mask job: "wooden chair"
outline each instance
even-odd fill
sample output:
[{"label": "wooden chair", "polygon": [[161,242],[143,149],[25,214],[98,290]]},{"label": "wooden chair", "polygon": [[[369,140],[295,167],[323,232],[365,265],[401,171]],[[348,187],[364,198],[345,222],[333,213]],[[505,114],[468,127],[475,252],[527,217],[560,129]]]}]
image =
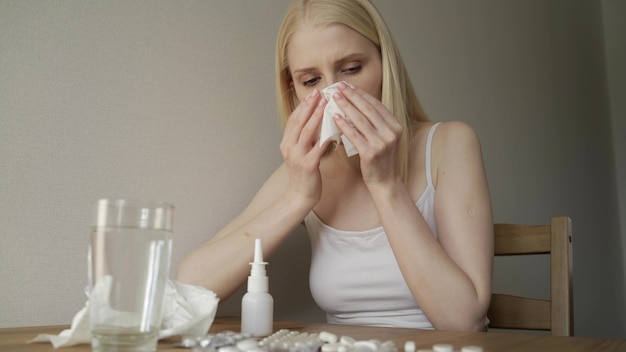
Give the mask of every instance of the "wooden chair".
[{"label": "wooden chair", "polygon": [[534,254],[550,254],[550,300],[544,300],[494,293],[488,310],[489,328],[537,330],[546,330],[557,336],[573,336],[573,309],[571,221],[568,216],[552,217],[549,225],[530,225],[494,224],[494,256]]}]

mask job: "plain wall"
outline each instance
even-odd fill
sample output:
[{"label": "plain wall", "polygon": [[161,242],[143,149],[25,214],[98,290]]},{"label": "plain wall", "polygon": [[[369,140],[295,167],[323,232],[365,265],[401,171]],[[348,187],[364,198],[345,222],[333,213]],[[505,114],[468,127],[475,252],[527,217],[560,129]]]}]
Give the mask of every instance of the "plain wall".
[{"label": "plain wall", "polygon": [[[130,197],[168,200],[176,205],[172,274],[185,254],[208,239],[243,208],[281,160],[278,145],[282,137],[275,106],[273,60],[275,35],[288,1],[109,1],[105,2],[0,0],[0,263],[0,327],[66,324],[85,303],[86,263],[91,201],[103,197]],[[624,69],[623,24],[626,15],[618,1],[444,1],[375,1],[393,32],[423,105],[433,121],[464,120],[473,126],[481,138],[496,222],[547,223],[552,215],[569,215],[573,220],[575,331],[580,336],[626,337],[624,206],[625,202],[624,141]],[[300,227],[270,260],[269,271],[277,318],[323,320],[324,314],[314,305],[308,290],[309,241]],[[547,297],[548,274],[533,278],[538,270],[548,269],[546,257],[523,261],[496,261],[493,290],[509,289]],[[220,314],[239,314],[240,294],[220,304]]]},{"label": "plain wall", "polygon": [[626,23],[624,19],[626,12],[626,2],[618,0],[604,0],[602,3],[604,24],[605,48],[611,117],[613,144],[617,181],[617,191],[619,202],[619,209],[623,251],[623,258],[626,258],[626,42],[625,38],[626,28]]}]

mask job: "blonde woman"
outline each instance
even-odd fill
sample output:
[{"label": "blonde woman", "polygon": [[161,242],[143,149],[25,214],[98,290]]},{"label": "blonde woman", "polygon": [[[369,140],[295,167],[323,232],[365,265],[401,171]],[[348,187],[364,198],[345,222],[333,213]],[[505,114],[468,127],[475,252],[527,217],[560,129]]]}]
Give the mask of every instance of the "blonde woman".
[{"label": "blonde woman", "polygon": [[[270,254],[303,222],[312,242],[310,281],[312,296],[332,323],[472,331],[483,330],[490,298],[493,245],[491,206],[479,142],[473,130],[462,122],[433,123],[425,116],[416,97],[397,49],[379,13],[367,0],[296,0],[288,10],[278,34],[276,60],[278,102],[285,131],[280,146],[284,162],[267,180],[244,211],[205,244],[188,255],[180,267],[178,280],[206,286],[224,300],[241,285],[249,273],[249,253],[240,248],[252,248],[255,237],[263,238],[264,253]],[[320,146],[318,134],[326,102],[319,90],[338,82],[338,91],[332,97],[346,117],[335,116],[335,123],[359,153],[348,158],[342,143],[331,145],[327,142]]]}]

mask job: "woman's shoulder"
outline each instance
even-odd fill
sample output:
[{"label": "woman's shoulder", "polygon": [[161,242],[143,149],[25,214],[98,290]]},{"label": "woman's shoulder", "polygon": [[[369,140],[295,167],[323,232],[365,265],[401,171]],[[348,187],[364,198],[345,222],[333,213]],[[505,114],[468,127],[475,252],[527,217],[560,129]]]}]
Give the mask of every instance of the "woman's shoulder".
[{"label": "woman's shoulder", "polygon": [[[433,131],[432,144],[433,152],[437,150],[461,147],[469,143],[470,144],[477,143],[478,139],[477,135],[473,128],[468,123],[461,121],[456,121],[438,122],[428,121],[420,124],[416,126],[412,143],[413,147],[423,146],[426,144],[429,133]],[[436,128],[434,132],[432,128]]]},{"label": "woman's shoulder", "polygon": [[482,163],[482,153],[480,143],[477,135],[475,131],[468,123],[460,121],[450,121],[441,123],[433,122],[423,123],[416,128],[413,142],[411,148],[417,165],[422,164],[427,150],[428,136],[433,127],[437,125],[432,136],[430,154],[430,162],[434,184],[437,185],[438,174],[447,170],[458,170],[458,166],[468,171],[467,167],[474,167],[466,164]]},{"label": "woman's shoulder", "polygon": [[[442,123],[437,127],[437,131],[433,137],[433,142],[436,145],[440,152],[451,152],[455,153],[459,151],[459,149],[465,149],[469,147],[475,147],[479,146],[479,140],[474,128],[467,123],[460,121],[451,121]],[[436,149],[434,145],[432,149]]]},{"label": "woman's shoulder", "polygon": [[437,134],[441,134],[440,130],[441,131],[446,131],[442,133],[475,133],[472,126],[466,122],[462,121],[455,120],[453,121],[432,121],[422,122],[416,125],[415,130],[415,135],[426,134],[436,125]]}]

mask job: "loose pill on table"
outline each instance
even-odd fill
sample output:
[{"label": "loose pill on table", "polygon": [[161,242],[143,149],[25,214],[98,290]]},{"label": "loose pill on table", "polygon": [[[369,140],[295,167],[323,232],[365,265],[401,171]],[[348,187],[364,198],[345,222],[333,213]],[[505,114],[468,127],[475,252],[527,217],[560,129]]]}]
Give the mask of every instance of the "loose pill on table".
[{"label": "loose pill on table", "polygon": [[404,351],[407,352],[416,352],[416,346],[414,341],[406,341],[404,347]]},{"label": "loose pill on table", "polygon": [[342,336],[339,342],[347,345],[352,346],[356,341],[355,339],[349,336]]},{"label": "loose pill on table", "polygon": [[321,351],[324,352],[338,352],[340,348],[340,347],[345,346],[339,343],[335,342],[333,343],[326,343],[321,346]]},{"label": "loose pill on table", "polygon": [[199,343],[200,337],[192,336],[183,336],[181,341],[179,345],[184,348],[186,348],[190,349],[199,345]]},{"label": "loose pill on table", "polygon": [[231,345],[227,346],[220,347],[216,350],[219,352],[241,352],[237,347]]},{"label": "loose pill on table", "polygon": [[348,345],[344,344],[341,344],[337,350],[337,352],[351,352],[352,347]]},{"label": "loose pill on table", "polygon": [[241,340],[236,343],[237,348],[242,351],[247,351],[259,348],[259,344],[256,339],[250,338],[242,340]]},{"label": "loose pill on table", "polygon": [[338,336],[329,332],[323,331],[319,333],[319,339],[324,342],[329,343],[336,343],[338,340]]},{"label": "loose pill on table", "polygon": [[386,341],[380,344],[379,349],[384,352],[392,352],[397,350],[393,341],[389,340],[390,341]]},{"label": "loose pill on table", "polygon": [[463,348],[462,346],[461,352],[483,352],[483,348],[479,346],[464,346]]},{"label": "loose pill on table", "polygon": [[446,344],[437,344],[433,345],[433,351],[436,352],[454,352],[454,349],[452,345]]},{"label": "loose pill on table", "polygon": [[356,341],[353,345],[353,349],[354,351],[363,352],[377,352],[379,344],[380,343],[376,343],[373,339],[368,341]]}]

